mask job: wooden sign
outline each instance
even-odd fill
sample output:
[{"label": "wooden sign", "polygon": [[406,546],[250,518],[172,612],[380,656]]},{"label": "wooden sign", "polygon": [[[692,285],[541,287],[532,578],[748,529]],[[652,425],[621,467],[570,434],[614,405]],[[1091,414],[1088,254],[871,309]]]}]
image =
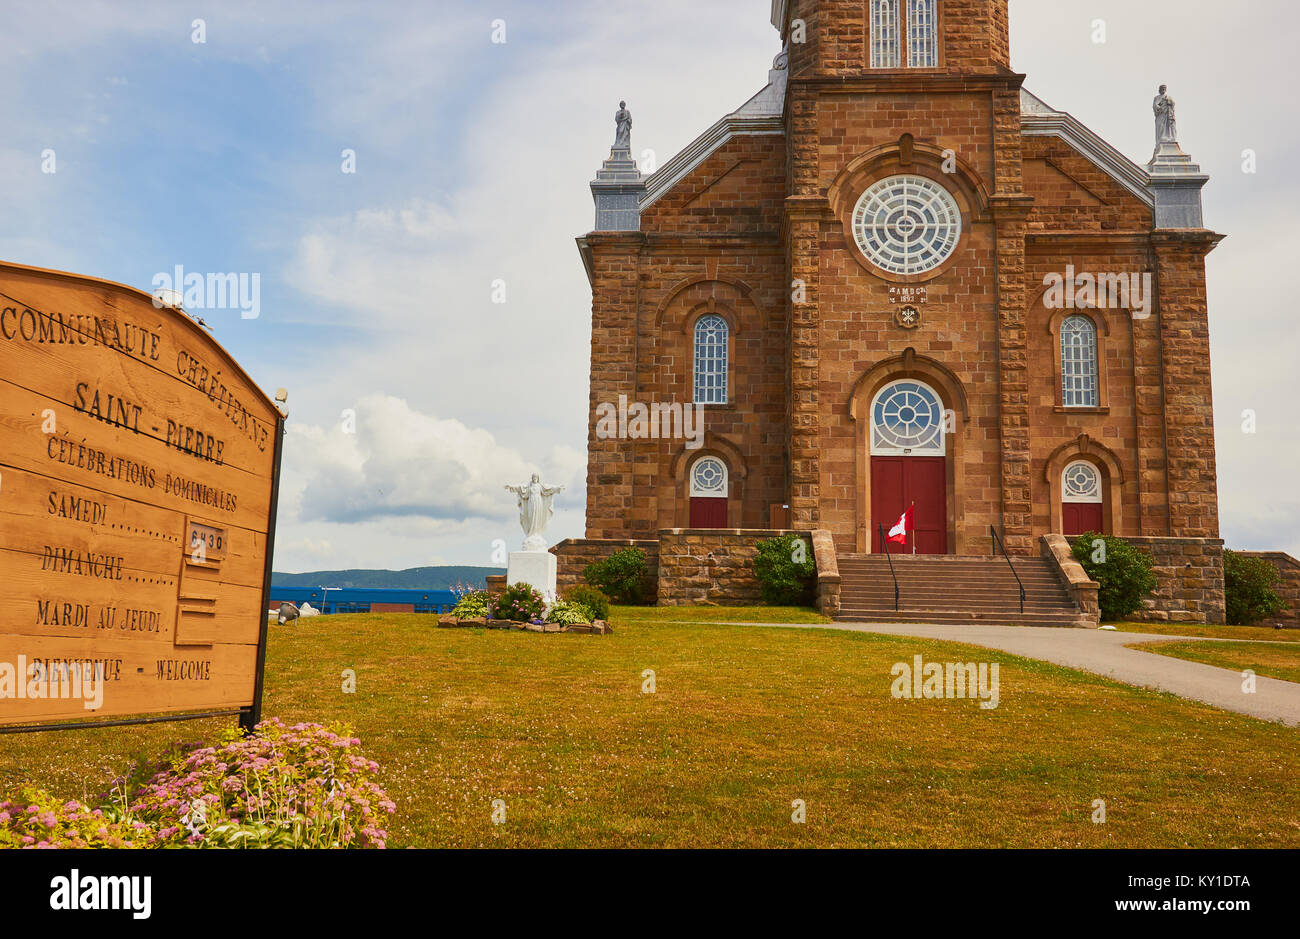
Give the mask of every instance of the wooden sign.
[{"label": "wooden sign", "polygon": [[0,263],[0,730],[55,720],[62,726],[239,711],[246,724],[259,718],[283,419],[278,410],[208,332],[183,312],[155,306],[149,294],[107,281]]}]

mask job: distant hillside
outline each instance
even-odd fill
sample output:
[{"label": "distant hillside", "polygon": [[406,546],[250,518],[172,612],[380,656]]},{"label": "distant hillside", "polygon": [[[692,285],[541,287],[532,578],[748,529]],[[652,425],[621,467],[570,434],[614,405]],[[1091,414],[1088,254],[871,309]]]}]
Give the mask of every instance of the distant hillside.
[{"label": "distant hillside", "polygon": [[464,566],[438,566],[417,568],[400,571],[358,569],[310,572],[297,574],[273,573],[273,585],[288,588],[314,588],[323,587],[418,589],[448,589],[458,582],[474,587],[484,587],[486,575],[506,573],[504,568]]}]

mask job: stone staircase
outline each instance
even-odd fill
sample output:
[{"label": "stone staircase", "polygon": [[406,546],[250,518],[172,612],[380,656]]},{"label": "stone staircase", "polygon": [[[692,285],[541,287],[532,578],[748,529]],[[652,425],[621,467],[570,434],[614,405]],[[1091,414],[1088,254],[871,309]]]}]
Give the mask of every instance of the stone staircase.
[{"label": "stone staircase", "polygon": [[974,624],[1003,624],[1069,627],[1091,625],[1067,591],[1053,562],[1040,558],[1012,558],[1012,563],[1026,591],[1024,612],[1020,613],[1019,588],[1005,557],[976,557],[891,555],[899,587],[899,606],[895,612],[894,582],[887,559],[882,555],[840,555],[837,562],[842,580],[839,621],[900,622],[951,625]]}]

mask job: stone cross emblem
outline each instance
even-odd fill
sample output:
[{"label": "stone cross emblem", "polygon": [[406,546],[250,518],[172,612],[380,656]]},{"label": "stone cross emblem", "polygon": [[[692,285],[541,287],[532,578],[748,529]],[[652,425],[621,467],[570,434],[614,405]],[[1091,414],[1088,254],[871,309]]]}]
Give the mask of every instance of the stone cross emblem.
[{"label": "stone cross emblem", "polygon": [[538,552],[547,550],[543,533],[554,513],[552,502],[555,495],[564,490],[564,486],[547,487],[541,483],[539,474],[533,474],[529,482],[521,486],[505,486],[505,490],[515,493],[520,514],[520,523],[525,535],[523,550]]}]

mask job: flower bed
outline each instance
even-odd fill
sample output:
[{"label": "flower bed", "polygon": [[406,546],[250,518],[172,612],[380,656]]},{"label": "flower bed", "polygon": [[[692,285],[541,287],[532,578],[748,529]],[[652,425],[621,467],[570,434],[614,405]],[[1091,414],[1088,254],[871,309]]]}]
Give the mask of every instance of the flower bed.
[{"label": "flower bed", "polygon": [[471,617],[461,618],[451,613],[439,617],[437,624],[439,628],[468,628],[511,629],[547,633],[578,633],[602,635],[612,633],[612,629],[606,621],[600,620],[588,623],[565,624],[535,620],[531,622],[491,619],[484,617]]},{"label": "flower bed", "polygon": [[214,744],[177,744],[159,760],[148,764],[137,761],[95,807],[58,799],[32,787],[0,799],[0,848],[182,847],[384,848],[387,836],[382,819],[396,808],[375,780],[380,767],[357,751],[360,743],[345,727],[302,723],[287,727],[277,718],[261,722],[248,737],[232,728]]}]

